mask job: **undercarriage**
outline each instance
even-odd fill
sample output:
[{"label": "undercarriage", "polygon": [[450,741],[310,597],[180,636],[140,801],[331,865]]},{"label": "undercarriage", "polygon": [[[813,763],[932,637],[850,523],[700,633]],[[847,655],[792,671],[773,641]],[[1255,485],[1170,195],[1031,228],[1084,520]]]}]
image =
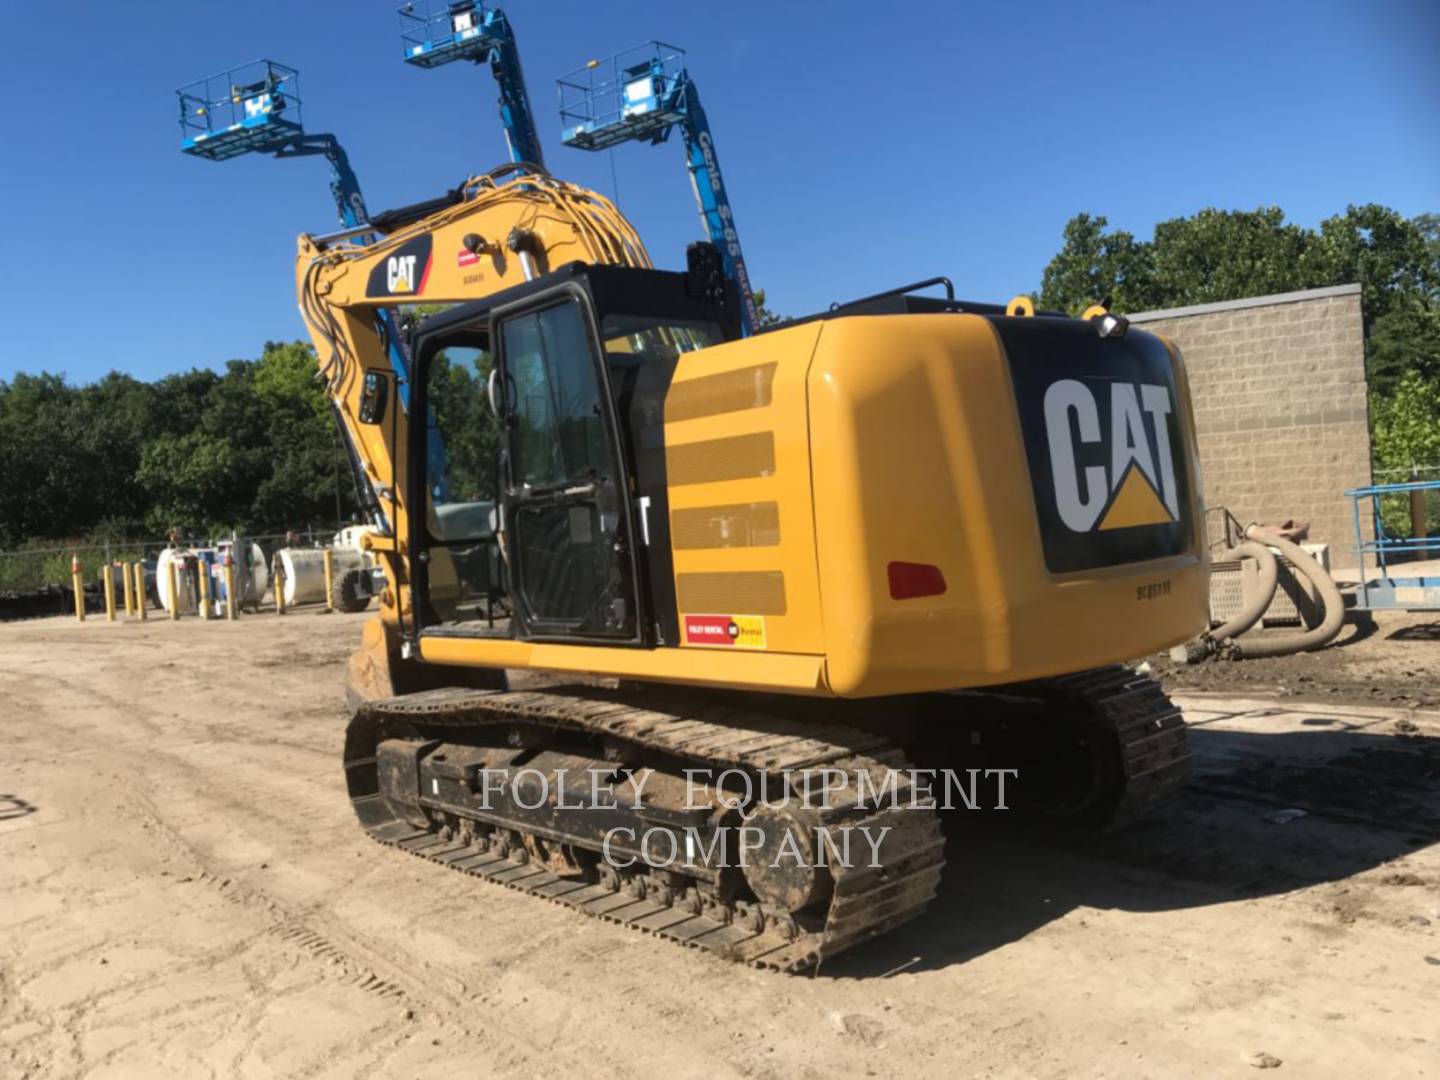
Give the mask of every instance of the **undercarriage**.
[{"label": "undercarriage", "polygon": [[628,926],[761,967],[801,972],[921,914],[936,894],[945,858],[939,811],[958,797],[966,805],[1108,824],[1152,813],[1185,781],[1187,758],[1183,721],[1156,683],[1125,668],[1113,667],[996,692],[938,695],[887,702],[785,702],[657,688],[557,687],[538,692],[442,688],[362,703],[348,730],[344,765],[352,803],[363,826],[377,840],[445,865]]}]

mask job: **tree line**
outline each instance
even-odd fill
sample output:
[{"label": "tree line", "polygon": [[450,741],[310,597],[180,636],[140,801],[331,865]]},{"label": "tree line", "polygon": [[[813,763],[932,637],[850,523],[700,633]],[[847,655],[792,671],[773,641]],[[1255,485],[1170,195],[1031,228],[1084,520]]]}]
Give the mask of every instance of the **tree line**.
[{"label": "tree line", "polygon": [[[146,382],[115,372],[85,386],[72,384],[58,373],[18,374],[0,384],[0,551],[29,543],[160,536],[176,525],[196,535],[235,529],[257,535],[348,519],[356,512],[353,485],[329,405],[316,379],[313,351],[303,342],[266,342],[258,359],[229,361],[221,372],[202,368]],[[1150,310],[1354,282],[1362,283],[1377,469],[1440,463],[1440,215],[1407,219],[1387,207],[1351,207],[1310,230],[1288,222],[1278,207],[1235,212],[1210,209],[1158,224],[1149,240],[1109,227],[1105,217],[1080,213],[1064,227],[1061,249],[1043,270],[1039,306],[1074,313],[1105,298],[1116,311]],[[449,439],[452,468],[475,493],[490,494],[494,423],[483,406],[483,363],[456,359],[432,372],[431,401]],[[764,322],[778,320],[765,308]]]},{"label": "tree line", "polygon": [[1350,207],[1311,230],[1287,221],[1278,206],[1248,211],[1203,210],[1193,215],[1157,223],[1149,241],[1109,226],[1106,217],[1080,213],[1064,227],[1062,248],[1044,269],[1039,306],[1075,313],[1104,298],[1118,312],[1154,310],[1352,283],[1361,283],[1374,464],[1383,482],[1401,479],[1398,473],[1414,466],[1440,466],[1440,213],[1407,218],[1390,208],[1372,204]]},{"label": "tree line", "polygon": [[35,541],[115,540],[162,535],[177,525],[194,535],[237,528],[254,534],[335,521],[354,512],[353,486],[323,390],[315,381],[315,357],[307,344],[267,342],[257,360],[231,360],[221,372],[200,368],[147,382],[114,371],[90,385],[73,385],[58,373],[20,374],[0,383],[0,550]]}]

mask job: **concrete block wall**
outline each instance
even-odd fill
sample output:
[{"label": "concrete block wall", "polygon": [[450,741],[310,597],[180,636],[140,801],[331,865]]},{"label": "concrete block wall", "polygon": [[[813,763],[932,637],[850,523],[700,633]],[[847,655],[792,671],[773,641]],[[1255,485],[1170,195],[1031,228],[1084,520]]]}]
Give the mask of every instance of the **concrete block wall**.
[{"label": "concrete block wall", "polygon": [[1191,384],[1207,507],[1226,506],[1242,523],[1257,520],[1276,522],[1291,517],[1311,522],[1310,539],[1330,543],[1334,565],[1353,565],[1353,520],[1343,491],[1370,483],[1371,467],[1360,286],[1350,285],[1130,315],[1131,322],[1171,338],[1184,354]]}]

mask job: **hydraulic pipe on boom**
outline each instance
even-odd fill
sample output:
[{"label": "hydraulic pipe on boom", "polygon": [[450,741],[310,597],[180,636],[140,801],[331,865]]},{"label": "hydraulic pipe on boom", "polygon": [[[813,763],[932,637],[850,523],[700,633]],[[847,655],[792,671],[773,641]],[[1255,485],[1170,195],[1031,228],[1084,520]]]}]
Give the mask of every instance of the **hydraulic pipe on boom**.
[{"label": "hydraulic pipe on boom", "polygon": [[458,60],[489,64],[500,92],[499,111],[511,162],[545,169],[544,157],[530,105],[514,32],[504,11],[476,0],[425,0],[421,4],[407,3],[399,8],[405,61],[421,68],[433,68]]}]

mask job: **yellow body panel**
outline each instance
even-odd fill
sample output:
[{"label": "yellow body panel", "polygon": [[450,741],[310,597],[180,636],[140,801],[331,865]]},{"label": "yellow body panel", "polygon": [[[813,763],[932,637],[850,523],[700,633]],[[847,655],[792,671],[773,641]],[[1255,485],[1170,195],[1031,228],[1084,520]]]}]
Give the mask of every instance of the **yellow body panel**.
[{"label": "yellow body panel", "polygon": [[[763,620],[764,649],[771,652],[821,653],[825,643],[816,566],[807,415],[807,369],[820,333],[820,324],[810,324],[682,356],[667,398],[665,433],[667,452],[672,536],[682,515],[700,516],[729,507],[775,507],[777,528],[758,535],[728,539],[725,546],[672,548],[682,629],[687,615],[720,615]],[[724,461],[730,440],[768,435],[774,448],[769,460],[741,461],[732,471],[754,474],[736,478],[693,482],[677,464],[693,454],[698,462]],[[715,392],[707,411],[702,403],[680,409],[684,419],[674,420],[674,403],[696,400],[686,390],[694,381],[773,367],[773,378],[750,380],[769,384],[747,398]],[[783,605],[765,606],[775,587],[748,585],[778,574],[783,590]],[[713,590],[686,589],[686,582],[714,583]],[[720,594],[716,604],[703,601],[712,591]],[[746,599],[760,590],[759,602]]]},{"label": "yellow body panel", "polygon": [[827,694],[823,681],[823,657],[759,651],[666,648],[648,649],[525,642],[499,638],[468,638],[423,636],[420,651],[423,660],[439,664],[529,669],[811,695]]},{"label": "yellow body panel", "polygon": [[[1207,610],[1207,563],[1198,528],[1182,555],[1076,573],[1052,575],[1045,566],[1016,403],[1003,350],[987,319],[947,314],[838,319],[806,325],[690,355],[674,383],[776,364],[769,403],[666,423],[667,447],[714,444],[766,431],[776,437],[773,472],[762,477],[670,485],[672,533],[678,516],[694,509],[778,503],[779,542],[674,551],[682,626],[688,615],[751,616],[742,601],[723,609],[686,607],[678,582],[684,573],[699,571],[742,580],[758,570],[783,573],[787,611],[764,617],[764,651],[822,654],[824,691],[841,696],[873,696],[987,685],[1062,674],[1134,658],[1185,640],[1203,628]],[[887,567],[892,560],[939,567],[948,586],[942,596],[891,599]],[[730,675],[717,664],[682,676],[691,681],[724,682]],[[1181,402],[1190,432],[1188,391],[1179,355],[1171,348]],[[666,668],[657,655],[652,677],[669,679],[685,669]],[[684,645],[729,657],[748,648]],[[1191,524],[1203,520],[1197,494],[1185,514]],[[1182,451],[1193,463],[1193,443]]]},{"label": "yellow body panel", "polygon": [[[1176,450],[1189,471],[1188,539],[1175,556],[1055,575],[1047,567],[1010,368],[995,327],[981,316],[947,313],[835,317],[681,355],[665,400],[664,431],[672,553],[681,643],[663,648],[560,644],[435,634],[421,638],[420,658],[437,664],[541,669],[812,694],[873,696],[996,684],[1072,672],[1149,653],[1184,640],[1205,628],[1207,575],[1192,419],[1182,362],[1168,343],[1184,445]],[[504,245],[512,229],[528,235],[529,270],[543,272],[570,260],[647,267],[649,259],[630,226],[602,197],[548,178],[526,177],[500,183],[484,177],[471,181],[471,198],[368,247],[349,245],[324,249],[302,236],[296,273],[326,384],[399,539],[372,538],[388,576],[379,614],[386,631],[370,643],[373,665],[395,656],[399,629],[411,619],[404,497],[406,416],[394,401],[379,425],[358,422],[363,372],[390,367],[373,322],[375,308],[417,300],[454,302],[484,297],[526,278],[526,265]],[[1135,474],[1099,527],[1122,531],[1167,516]],[[941,594],[893,600],[886,569],[892,561],[938,568],[946,585]],[[484,240],[476,260],[463,257],[470,234]]]},{"label": "yellow body panel", "polygon": [[[825,324],[809,374],[818,566],[824,610],[827,683],[835,694],[864,696],[1000,683],[1070,672],[1137,657],[1182,641],[1203,629],[1207,613],[1207,562],[1198,529],[1182,556],[1065,575],[1050,574],[1044,562],[1018,413],[1001,345],[987,319],[947,314],[831,320]],[[891,560],[937,565],[949,586],[942,596],[891,600],[886,567]],[[1176,374],[1188,431],[1192,430],[1182,367]],[[1193,496],[1187,520],[1202,521],[1198,496]]]}]

